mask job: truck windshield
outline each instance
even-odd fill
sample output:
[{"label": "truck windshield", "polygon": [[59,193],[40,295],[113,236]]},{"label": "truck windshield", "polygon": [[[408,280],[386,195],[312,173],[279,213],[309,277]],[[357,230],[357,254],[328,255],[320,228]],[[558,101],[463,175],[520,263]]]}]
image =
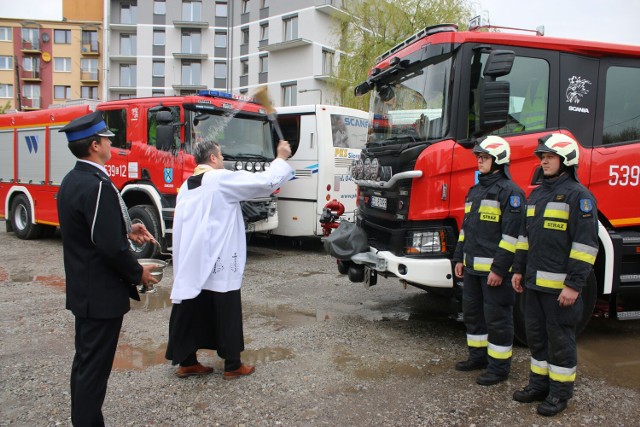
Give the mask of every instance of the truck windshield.
[{"label": "truck windshield", "polygon": [[407,74],[400,74],[398,79],[378,84],[372,96],[370,109],[372,117],[368,143],[393,144],[399,141],[408,142],[443,138],[448,128],[448,123],[450,74],[452,70],[452,60],[450,56],[440,62],[430,64],[425,67]]},{"label": "truck windshield", "polygon": [[190,121],[192,132],[192,139],[196,144],[200,141],[207,140],[215,140],[220,146],[224,157],[229,159],[256,158],[267,160],[273,160],[275,156],[270,127],[267,121],[228,115],[217,115],[206,113],[190,114]]}]

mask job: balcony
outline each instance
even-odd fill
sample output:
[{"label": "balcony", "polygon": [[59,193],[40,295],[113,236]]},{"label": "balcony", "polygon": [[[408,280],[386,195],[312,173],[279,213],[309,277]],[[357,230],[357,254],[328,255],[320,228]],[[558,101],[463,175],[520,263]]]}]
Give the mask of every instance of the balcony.
[{"label": "balcony", "polygon": [[137,32],[137,24],[133,23],[111,23],[110,22],[109,27],[112,31],[119,31],[126,32],[134,34]]},{"label": "balcony", "polygon": [[206,53],[185,52],[182,52],[178,53],[173,53],[173,57],[177,59],[198,60],[204,60],[208,59],[208,54]]},{"label": "balcony", "polygon": [[24,40],[23,38],[21,46],[21,51],[25,53],[27,53],[40,54],[41,52],[40,48],[41,48],[39,40],[32,41],[30,40]]},{"label": "balcony", "polygon": [[196,84],[193,82],[189,82],[191,83],[184,83],[171,85],[173,89],[179,91],[192,91],[203,90],[207,89],[207,85]]},{"label": "balcony", "polygon": [[205,21],[180,20],[174,20],[173,23],[174,27],[178,28],[195,29],[206,29],[209,27],[209,23]]},{"label": "balcony", "polygon": [[316,11],[329,15],[333,18],[343,16],[343,17],[348,16],[346,12],[342,9],[342,0],[316,0]]},{"label": "balcony", "polygon": [[21,80],[26,81],[33,81],[40,82],[41,80],[41,73],[40,69],[32,70],[26,70],[22,69],[20,72],[20,76]]},{"label": "balcony", "polygon": [[21,101],[21,105],[23,110],[33,110],[40,109],[41,107],[41,97],[30,98],[28,97],[22,97]]},{"label": "balcony", "polygon": [[99,43],[97,42],[93,42],[89,43],[83,43],[81,49],[81,54],[84,56],[97,56],[100,54],[99,49]]},{"label": "balcony", "polygon": [[99,81],[99,72],[96,70],[92,71],[81,71],[81,75],[80,80],[84,83],[98,83]]},{"label": "balcony", "polygon": [[259,51],[269,52],[273,52],[300,47],[312,45],[314,43],[310,40],[301,38],[296,38],[296,39],[284,41],[283,42],[270,44],[263,46],[259,46]]},{"label": "balcony", "polygon": [[115,62],[127,64],[136,64],[137,60],[137,55],[134,53],[127,53],[125,54],[114,54],[109,57],[109,59],[113,62]]}]

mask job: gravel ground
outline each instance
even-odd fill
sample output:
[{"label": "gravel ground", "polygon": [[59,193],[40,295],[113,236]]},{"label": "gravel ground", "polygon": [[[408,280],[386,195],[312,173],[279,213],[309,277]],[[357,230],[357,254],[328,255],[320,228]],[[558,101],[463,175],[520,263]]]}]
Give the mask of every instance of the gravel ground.
[{"label": "gravel ground", "polygon": [[[201,362],[216,367],[213,376],[177,379],[174,367],[164,360],[170,304],[168,299],[173,273],[169,266],[156,294],[145,294],[126,316],[103,410],[108,426],[322,426],[449,426],[576,425],[640,426],[639,384],[615,385],[606,374],[607,369],[579,371],[575,395],[566,412],[550,420],[536,415],[534,404],[519,404],[511,399],[512,392],[526,384],[529,356],[526,348],[515,347],[511,379],[489,389],[475,384],[475,374],[453,371],[454,362],[467,357],[463,326],[448,319],[444,301],[413,288],[403,289],[395,279],[381,279],[376,287],[366,290],[337,274],[333,260],[322,252],[320,244],[308,242],[302,247],[259,240],[251,244],[243,289],[246,349],[242,359],[258,368],[254,375],[231,382],[222,381],[222,361],[212,352],[199,352]],[[73,316],[64,309],[64,278],[59,237],[34,241],[21,241],[12,234],[0,232],[0,407],[0,425],[40,426],[70,425],[69,378],[73,349]],[[628,340],[637,339],[639,327],[631,331]]]}]

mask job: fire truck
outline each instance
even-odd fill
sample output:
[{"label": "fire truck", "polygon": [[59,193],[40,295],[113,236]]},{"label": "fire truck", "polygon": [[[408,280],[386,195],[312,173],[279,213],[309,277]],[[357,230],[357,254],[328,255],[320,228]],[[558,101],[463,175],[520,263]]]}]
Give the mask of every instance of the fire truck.
[{"label": "fire truck", "polygon": [[[220,144],[227,169],[262,172],[275,157],[274,132],[263,107],[249,98],[218,91],[204,90],[196,95],[131,99],[103,102],[94,107],[103,112],[106,124],[116,134],[112,139],[112,158],[104,167],[121,193],[133,222],[142,222],[160,244],[131,245],[138,258],[150,258],[171,250],[172,219],[178,190],[183,182],[193,173],[195,162],[191,151],[200,140],[213,139]],[[59,224],[55,198],[61,181],[77,160],[68,150],[66,136],[58,131],[68,122],[92,111],[92,105],[75,105],[29,112],[0,115],[0,215],[6,219],[6,229],[22,239],[32,239],[53,234]],[[244,202],[243,212],[248,232],[272,230],[278,226],[276,195]]]},{"label": "fire truck", "polygon": [[[427,27],[378,57],[366,80],[355,87],[356,96],[371,93],[369,138],[360,158],[353,163],[351,173],[359,188],[356,224],[365,233],[370,249],[337,261],[339,271],[352,281],[374,286],[378,276],[399,278],[400,283],[459,298],[462,283],[455,279],[451,260],[464,214],[464,199],[469,188],[477,182],[477,163],[471,149],[478,137],[490,134],[503,136],[511,145],[511,171],[514,181],[529,194],[542,178],[539,161],[533,154],[539,138],[554,131],[569,135],[581,143],[579,179],[598,199],[600,250],[583,294],[584,316],[579,325],[581,331],[594,313],[618,319],[640,319],[640,127],[640,47],[564,39],[515,32],[459,31],[456,25],[444,24]],[[521,300],[515,306],[516,338],[525,341]]]}]

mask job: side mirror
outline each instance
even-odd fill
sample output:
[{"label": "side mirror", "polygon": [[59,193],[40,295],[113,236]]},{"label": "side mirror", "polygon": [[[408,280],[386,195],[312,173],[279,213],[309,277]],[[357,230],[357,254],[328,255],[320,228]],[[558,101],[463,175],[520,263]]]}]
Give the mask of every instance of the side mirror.
[{"label": "side mirror", "polygon": [[490,53],[484,68],[483,75],[490,78],[490,80],[494,80],[499,77],[509,74],[511,71],[515,57],[515,53],[513,51],[503,50],[492,50]]},{"label": "side mirror", "polygon": [[372,86],[369,82],[365,81],[354,88],[354,95],[357,96],[362,96],[369,92],[372,88]]},{"label": "side mirror", "polygon": [[479,129],[482,134],[487,133],[503,127],[507,122],[509,110],[510,87],[510,83],[505,81],[485,81],[480,84],[479,115]]}]

